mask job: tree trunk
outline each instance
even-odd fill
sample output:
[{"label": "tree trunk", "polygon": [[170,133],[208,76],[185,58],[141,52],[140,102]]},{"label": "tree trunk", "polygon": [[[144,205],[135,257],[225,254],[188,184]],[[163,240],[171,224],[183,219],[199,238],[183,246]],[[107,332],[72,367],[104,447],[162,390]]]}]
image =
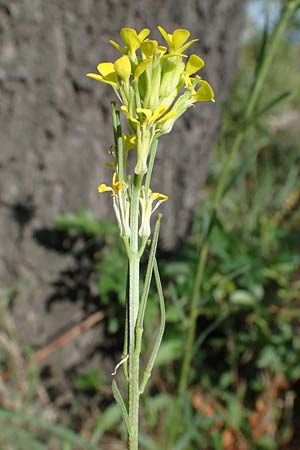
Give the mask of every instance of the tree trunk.
[{"label": "tree trunk", "polygon": [[[51,283],[57,282],[60,273],[70,265],[70,256],[58,252],[63,246],[53,231],[53,218],[62,211],[74,211],[81,207],[88,207],[99,217],[113,217],[110,196],[97,195],[98,182],[110,182],[110,172],[104,165],[108,159],[107,150],[112,142],[110,107],[112,92],[109,86],[97,84],[84,76],[86,72],[94,71],[97,63],[117,57],[117,52],[108,44],[109,38],[119,40],[118,32],[121,27],[128,26],[138,29],[149,27],[158,37],[157,24],[171,31],[175,28],[188,28],[200,41],[193,48],[208,63],[202,75],[212,83],[216,96],[217,104],[199,104],[178,121],[173,132],[161,139],[154,176],[154,188],[169,196],[169,201],[163,205],[162,244],[166,250],[173,250],[186,236],[206,173],[209,154],[218,132],[220,106],[228,93],[229,84],[235,71],[244,4],[244,0],[123,0],[0,0],[1,55],[0,65],[1,118],[0,123],[1,148],[0,163],[0,234],[1,238],[0,263],[0,283],[7,287],[21,287],[15,309],[20,328],[34,346],[40,346],[69,322],[80,320],[82,314],[70,299],[54,304],[46,320],[44,315],[47,302],[54,292]],[[73,354],[68,349],[62,360],[74,363],[92,340],[87,333],[86,342],[81,340],[83,347]],[[50,250],[41,245],[40,241],[46,241]]]}]

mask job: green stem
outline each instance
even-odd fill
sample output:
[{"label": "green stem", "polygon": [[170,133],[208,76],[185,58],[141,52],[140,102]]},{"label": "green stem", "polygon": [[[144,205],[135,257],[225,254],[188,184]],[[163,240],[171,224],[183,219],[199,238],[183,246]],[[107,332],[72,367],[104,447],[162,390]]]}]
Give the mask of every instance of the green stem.
[{"label": "green stem", "polygon": [[192,355],[192,349],[194,341],[196,324],[198,313],[199,293],[202,282],[204,271],[206,261],[208,252],[208,241],[203,246],[200,253],[200,257],[198,261],[198,265],[196,274],[191,305],[191,310],[189,318],[188,333],[184,348],[184,355],[179,386],[179,393],[182,394],[185,392],[188,384],[188,376],[190,372],[191,361]]},{"label": "green stem", "polygon": [[[213,199],[213,207],[210,214],[208,230],[199,257],[194,286],[188,326],[188,336],[184,347],[183,360],[179,383],[179,391],[182,395],[186,390],[188,385],[188,376],[190,372],[192,353],[192,348],[195,337],[196,322],[198,315],[198,306],[202,281],[209,248],[209,237],[214,225],[214,218],[218,211],[222,199],[224,195],[224,190],[227,178],[233,161],[237,155],[240,149],[248,127],[243,127],[237,134],[226,160],[215,191]],[[258,72],[244,115],[244,120],[247,121],[253,115],[267,75],[269,70],[277,48],[287,24],[291,17],[299,6],[299,1],[289,0],[283,9],[281,16],[269,40],[270,44]]]},{"label": "green stem", "polygon": [[149,187],[150,185],[153,168],[156,155],[157,148],[158,144],[158,140],[157,137],[153,137],[149,154],[149,159],[146,177],[145,182],[145,198],[147,198]]},{"label": "green stem", "polygon": [[299,7],[299,0],[287,0],[282,10],[281,16],[270,38],[270,44],[268,49],[266,53],[262,64],[255,84],[248,103],[247,106],[244,118],[246,121],[252,115],[254,111],[266,77],[271,64],[278,46],[282,38],[282,35],[289,21],[294,13]]},{"label": "green stem", "polygon": [[118,175],[119,181],[123,181],[125,176],[125,167],[126,163],[125,154],[123,146],[123,139],[121,126],[120,113],[116,109],[115,101],[111,103],[112,109],[112,119],[114,135],[115,146],[117,158],[118,170]]},{"label": "green stem", "polygon": [[138,251],[139,243],[138,226],[139,222],[138,218],[139,214],[139,199],[143,175],[136,175],[133,182],[133,188],[131,202],[130,229],[131,229],[129,264],[129,386],[129,422],[131,432],[129,436],[129,450],[138,450],[138,434],[139,412],[139,354],[136,350],[135,329],[139,306],[139,280],[140,258]]}]

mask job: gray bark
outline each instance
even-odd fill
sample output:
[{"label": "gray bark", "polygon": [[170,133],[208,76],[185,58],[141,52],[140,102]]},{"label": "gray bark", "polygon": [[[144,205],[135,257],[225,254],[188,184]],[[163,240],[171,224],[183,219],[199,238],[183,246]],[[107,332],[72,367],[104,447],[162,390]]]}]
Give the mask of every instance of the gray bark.
[{"label": "gray bark", "polygon": [[[200,41],[192,49],[204,57],[207,63],[203,77],[209,80],[214,87],[217,103],[196,105],[176,126],[172,134],[161,139],[154,176],[154,189],[169,195],[170,200],[163,205],[162,244],[165,249],[173,250],[186,236],[206,173],[209,153],[218,131],[220,106],[225,98],[236,67],[244,0],[145,0],[139,1],[101,0],[1,0],[0,5],[0,74],[1,110],[0,133],[1,138],[0,177],[0,277],[2,285],[8,287],[22,282],[15,309],[20,329],[34,346],[40,346],[69,322],[77,322],[83,314],[77,306],[67,300],[63,303],[56,303],[45,320],[45,301],[53,292],[52,283],[59,277],[59,273],[70,264],[71,258],[43,247],[35,237],[40,232],[52,227],[54,216],[63,211],[73,211],[83,206],[90,207],[97,217],[112,217],[111,197],[97,194],[98,182],[110,182],[110,172],[105,166],[107,150],[112,142],[110,119],[110,101],[113,93],[108,86],[101,85],[83,76],[86,72],[94,70],[98,62],[117,57],[117,53],[107,42],[112,38],[119,40],[118,31],[123,26],[153,29],[160,24],[170,31],[177,27],[190,29],[193,37],[199,37]],[[92,344],[91,332],[76,351],[72,363]],[[68,357],[64,359],[69,365],[71,352],[67,349]]]}]

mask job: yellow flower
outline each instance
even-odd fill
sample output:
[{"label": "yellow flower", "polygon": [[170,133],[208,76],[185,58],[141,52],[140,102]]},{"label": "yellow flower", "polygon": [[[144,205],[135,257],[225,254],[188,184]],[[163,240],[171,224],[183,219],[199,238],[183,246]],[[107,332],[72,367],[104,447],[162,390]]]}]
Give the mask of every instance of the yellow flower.
[{"label": "yellow flower", "polygon": [[212,88],[208,82],[204,80],[200,79],[199,81],[200,87],[198,90],[193,93],[191,98],[193,102],[206,101],[210,101],[215,102],[214,93]]},{"label": "yellow flower", "polygon": [[117,74],[116,75],[114,64],[110,62],[106,62],[98,64],[97,69],[99,73],[100,74],[88,73],[87,72],[86,76],[97,80],[98,81],[103,82],[109,84],[114,87],[118,87],[118,83]]},{"label": "yellow flower", "polygon": [[100,184],[98,187],[98,191],[99,193],[111,191],[113,199],[113,206],[115,213],[120,232],[122,236],[130,236],[131,231],[130,230],[129,218],[130,214],[130,204],[126,194],[127,184],[123,181],[116,181],[117,173],[115,172],[112,179],[112,187],[105,184]]},{"label": "yellow flower", "polygon": [[148,58],[153,57],[153,56],[156,52],[158,47],[158,42],[155,40],[151,40],[149,39],[145,41],[140,45],[142,53],[143,54]]},{"label": "yellow flower", "polygon": [[126,106],[122,104],[121,109],[130,121],[142,125],[152,125],[156,124],[158,125],[162,124],[168,120],[176,114],[176,110],[173,109],[164,115],[168,108],[169,107],[165,105],[161,105],[156,109],[154,113],[148,108],[137,108],[136,111],[139,115],[143,114],[145,120],[139,120],[130,114]]},{"label": "yellow flower", "polygon": [[127,152],[136,147],[136,143],[137,139],[136,140],[136,135],[123,134],[123,139],[125,151]]},{"label": "yellow flower", "polygon": [[185,63],[183,59],[183,52],[198,39],[190,40],[190,32],[185,29],[177,29],[171,34],[160,26],[158,28],[168,46],[168,53],[166,47],[160,46],[158,40],[148,39],[149,31],[147,27],[138,33],[134,28],[123,28],[120,32],[124,48],[115,42],[110,41],[123,55],[114,62],[108,62],[100,63],[97,67],[99,73],[88,73],[87,76],[111,85],[121,103],[121,109],[128,120],[127,125],[133,132],[135,136],[135,141],[124,138],[125,151],[137,147],[137,162],[134,173],[145,173],[147,169],[147,162],[149,147],[153,138],[170,132],[176,120],[190,107],[196,102],[207,101],[215,101],[213,89],[207,81],[201,79],[196,73],[205,66],[204,60],[196,54],[192,54]]},{"label": "yellow flower", "polygon": [[190,36],[190,32],[187,30],[183,29],[179,29],[175,30],[172,34],[167,33],[165,29],[163,27],[159,26],[158,27],[158,28],[163,37],[167,43],[169,47],[169,53],[171,54],[182,55],[183,52],[194,43],[198,41],[200,39],[194,39],[188,42],[186,42]]},{"label": "yellow flower", "polygon": [[149,124],[153,123],[158,124],[156,125],[162,124],[168,120],[175,115],[176,115],[176,111],[174,109],[170,111],[166,114],[164,116],[164,114],[168,108],[168,106],[162,105],[160,105],[153,114],[150,109],[141,108],[137,108],[137,112],[139,113],[143,113],[144,114],[146,118],[144,123]]},{"label": "yellow flower", "polygon": [[115,71],[120,78],[126,83],[128,83],[131,73],[131,65],[129,57],[125,55],[115,61],[114,66]]},{"label": "yellow flower", "polygon": [[138,64],[135,70],[134,74],[134,78],[135,80],[139,78],[144,72],[151,63],[152,61],[151,59],[147,59]]},{"label": "yellow flower", "polygon": [[[160,135],[169,133],[172,129],[174,124],[179,117],[186,112],[187,109],[191,107],[194,103],[202,101],[210,101],[215,102],[213,89],[207,81],[203,80],[198,77],[195,78],[197,79],[193,79],[192,85],[178,98],[173,107],[165,116],[163,116],[162,121],[158,120],[157,125],[159,125],[158,132]],[[200,85],[200,88],[196,91],[193,86]]]},{"label": "yellow flower", "polygon": [[86,76],[111,85],[112,87],[117,88],[118,86],[118,76],[124,83],[128,83],[131,73],[131,65],[129,57],[126,54],[113,63],[109,62],[100,63],[97,67],[99,74],[87,73]]},{"label": "yellow flower", "polygon": [[100,184],[98,187],[98,192],[101,193],[109,191],[112,191],[112,195],[117,195],[119,191],[121,191],[126,185],[127,184],[123,181],[116,181],[117,175],[116,171],[113,175],[112,182],[112,186],[109,186],[105,184]]},{"label": "yellow flower", "polygon": [[124,54],[129,54],[131,58],[134,57],[136,51],[144,40],[150,34],[150,30],[146,28],[137,33],[135,29],[129,28],[122,28],[120,32],[121,37],[125,45],[125,48],[121,47],[118,43],[112,40],[109,41],[117,50]]},{"label": "yellow flower", "polygon": [[146,108],[137,108],[137,113],[142,114],[145,116],[145,120],[144,120],[143,124],[149,124],[153,123],[157,120],[164,114],[167,109],[167,106],[161,105],[155,110],[154,114],[150,109]]},{"label": "yellow flower", "polygon": [[128,110],[128,108],[124,105],[123,104],[120,108],[124,113],[128,120],[130,120],[130,121],[135,123],[140,124],[139,120],[138,120],[131,114],[130,113]]},{"label": "yellow flower", "polygon": [[[157,193],[159,192],[153,193],[150,188],[148,191],[147,198],[145,198],[145,189],[146,188],[142,187],[140,199],[141,213],[141,224],[139,232],[140,237],[144,238],[148,238],[151,233],[151,226],[150,222],[151,216],[154,212],[160,205],[162,203],[168,200],[168,196],[163,194]],[[157,202],[153,208],[153,201],[157,201]]]}]

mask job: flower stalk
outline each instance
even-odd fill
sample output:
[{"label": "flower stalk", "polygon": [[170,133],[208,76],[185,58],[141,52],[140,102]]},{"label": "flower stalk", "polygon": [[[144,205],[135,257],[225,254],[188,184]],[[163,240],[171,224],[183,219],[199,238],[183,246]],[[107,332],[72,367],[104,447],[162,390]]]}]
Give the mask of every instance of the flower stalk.
[{"label": "flower stalk", "polygon": [[[144,29],[139,32],[130,28],[123,28],[120,33],[122,45],[114,41],[109,42],[123,55],[113,62],[104,62],[97,64],[98,73],[88,73],[87,76],[112,87],[120,102],[120,113],[113,101],[112,106],[112,119],[114,139],[114,146],[112,151],[113,161],[107,164],[114,170],[111,186],[101,183],[98,188],[99,193],[110,192],[118,225],[128,258],[129,276],[128,296],[126,300],[126,316],[124,346],[121,360],[116,366],[113,376],[122,364],[128,398],[124,400],[115,380],[112,385],[113,394],[120,408],[128,433],[128,450],[138,450],[139,420],[139,402],[149,379],[159,350],[165,326],[165,306],[156,255],[161,215],[158,214],[153,233],[151,227],[151,218],[162,203],[168,200],[167,195],[151,191],[151,181],[159,137],[171,131],[177,119],[189,108],[199,101],[214,101],[214,93],[208,82],[202,79],[197,73],[204,65],[204,61],[197,55],[193,54],[188,58],[184,53],[197,39],[189,40],[190,34],[189,30],[179,29],[169,34],[162,27],[158,27],[167,45],[160,45],[157,41],[148,38],[150,30]],[[142,341],[144,326],[144,320],[153,274],[155,280],[159,303],[160,317],[160,324],[149,359],[141,376]],[[141,293],[140,288],[141,284],[140,265],[147,244],[151,245],[146,274]],[[134,170],[131,174],[126,163],[129,158],[134,158]],[[127,133],[122,132],[121,115],[127,126]]]}]

